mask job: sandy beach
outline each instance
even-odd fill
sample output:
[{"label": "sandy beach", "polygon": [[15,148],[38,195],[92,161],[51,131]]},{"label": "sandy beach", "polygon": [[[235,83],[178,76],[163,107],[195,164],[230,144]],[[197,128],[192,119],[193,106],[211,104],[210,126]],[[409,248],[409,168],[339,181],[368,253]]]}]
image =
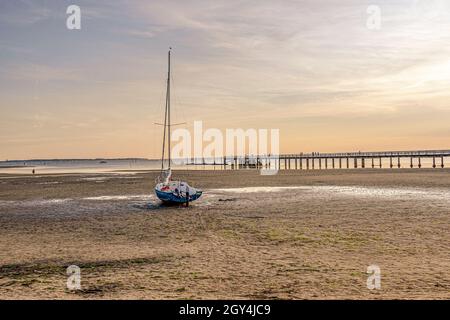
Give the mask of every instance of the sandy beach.
[{"label": "sandy beach", "polygon": [[[188,207],[162,207],[153,193],[156,172],[129,171],[115,174],[0,175],[0,299],[185,299],[420,299],[450,299],[450,169],[362,170],[284,171],[274,176],[262,176],[253,170],[221,171],[179,171],[174,175],[204,189],[204,196]],[[71,291],[66,288],[66,269],[70,264],[81,267],[81,290]],[[381,289],[369,290],[366,285],[368,266],[374,264],[381,268]]]}]

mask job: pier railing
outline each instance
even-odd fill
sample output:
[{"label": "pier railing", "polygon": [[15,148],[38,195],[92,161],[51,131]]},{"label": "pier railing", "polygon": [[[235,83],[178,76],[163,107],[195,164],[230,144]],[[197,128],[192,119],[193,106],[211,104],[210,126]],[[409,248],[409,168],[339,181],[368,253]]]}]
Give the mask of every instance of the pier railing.
[{"label": "pier railing", "polygon": [[420,150],[418,151],[387,151],[365,152],[358,152],[336,153],[310,153],[290,154],[286,154],[280,155],[280,158],[290,158],[294,157],[311,158],[332,158],[347,157],[354,158],[369,157],[367,158],[374,157],[420,157],[418,156],[427,157],[439,156],[450,157],[450,150]]},{"label": "pier railing", "polygon": [[[391,168],[395,167],[402,168],[401,159],[409,157],[410,161],[408,167],[413,168],[415,167],[422,168],[422,159],[431,159],[433,168],[439,167],[444,168],[444,158],[450,157],[450,150],[418,150],[414,151],[391,151],[357,152],[325,153],[314,152],[310,153],[285,154],[275,155],[251,155],[217,158],[212,160],[198,159],[187,159],[186,165],[206,165],[220,166],[224,169],[254,168],[258,169],[274,163],[278,169],[282,170],[301,169],[313,169],[318,168],[333,169],[378,167],[382,169],[384,160],[389,162],[384,165]],[[371,164],[366,165],[367,159]],[[394,165],[394,159],[398,160]],[[437,163],[436,159],[441,161]]]}]

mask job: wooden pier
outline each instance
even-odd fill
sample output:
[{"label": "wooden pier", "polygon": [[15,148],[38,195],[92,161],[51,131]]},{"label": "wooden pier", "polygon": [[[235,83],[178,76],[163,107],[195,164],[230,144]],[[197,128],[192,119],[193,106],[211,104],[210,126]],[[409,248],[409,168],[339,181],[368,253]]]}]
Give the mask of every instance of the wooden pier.
[{"label": "wooden pier", "polygon": [[[225,157],[211,161],[205,161],[205,159],[190,159],[187,163],[188,168],[191,166],[213,166],[217,168],[225,170],[250,169],[261,169],[269,167],[279,170],[288,170],[343,169],[386,168],[422,168],[424,159],[429,160],[432,168],[445,168],[445,158],[450,157],[450,150],[422,150],[420,151],[398,151],[364,152],[332,153],[310,153],[288,154],[281,154],[278,156],[254,156],[248,155],[240,157],[236,156],[232,157]],[[408,162],[405,166],[405,158]]]}]

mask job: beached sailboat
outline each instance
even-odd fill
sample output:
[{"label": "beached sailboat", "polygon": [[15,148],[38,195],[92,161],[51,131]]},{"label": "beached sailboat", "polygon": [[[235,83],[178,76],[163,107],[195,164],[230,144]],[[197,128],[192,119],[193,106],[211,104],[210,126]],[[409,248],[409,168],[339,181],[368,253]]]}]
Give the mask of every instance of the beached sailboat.
[{"label": "beached sailboat", "polygon": [[[171,61],[171,50],[168,51],[168,73],[166,94],[165,117],[163,126],[164,130],[162,151],[161,172],[160,176],[158,178],[158,182],[155,187],[155,193],[160,200],[167,203],[188,203],[196,200],[202,195],[202,191],[188,185],[188,182],[172,180],[171,161],[171,150],[170,146],[171,136],[170,99]],[[168,167],[165,169],[165,152],[166,146],[167,146],[168,156]],[[167,140],[167,145],[166,144],[166,138]]]}]

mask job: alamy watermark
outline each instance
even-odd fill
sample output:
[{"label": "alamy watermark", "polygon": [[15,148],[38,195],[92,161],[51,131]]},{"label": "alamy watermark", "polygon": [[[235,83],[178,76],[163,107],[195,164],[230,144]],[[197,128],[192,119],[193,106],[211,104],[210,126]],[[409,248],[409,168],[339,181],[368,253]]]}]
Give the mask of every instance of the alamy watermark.
[{"label": "alamy watermark", "polygon": [[67,17],[66,24],[67,29],[72,30],[80,30],[81,28],[81,8],[77,5],[70,5],[69,7],[68,5],[66,12],[69,16]]},{"label": "alamy watermark", "polygon": [[377,265],[371,265],[367,267],[367,272],[369,275],[367,279],[366,285],[369,290],[377,289],[381,289],[381,270],[379,266]]},{"label": "alamy watermark", "polygon": [[188,129],[180,128],[173,131],[170,140],[176,142],[172,149],[172,153],[173,163],[177,165],[185,165],[190,163],[191,161],[195,164],[223,164],[233,166],[238,169],[243,165],[251,166],[260,169],[261,174],[266,175],[277,174],[279,167],[279,129],[245,129],[240,128],[230,129],[227,128],[224,132],[216,128],[210,128],[203,130],[203,121],[194,121],[194,129],[192,133]]},{"label": "alamy watermark", "polygon": [[368,6],[366,11],[368,15],[368,17],[366,23],[366,27],[370,30],[380,30],[381,28],[381,8],[377,5],[372,5]]},{"label": "alamy watermark", "polygon": [[67,268],[66,272],[68,276],[67,282],[66,283],[67,289],[72,291],[77,290],[81,290],[81,268],[75,265],[72,265]]}]

